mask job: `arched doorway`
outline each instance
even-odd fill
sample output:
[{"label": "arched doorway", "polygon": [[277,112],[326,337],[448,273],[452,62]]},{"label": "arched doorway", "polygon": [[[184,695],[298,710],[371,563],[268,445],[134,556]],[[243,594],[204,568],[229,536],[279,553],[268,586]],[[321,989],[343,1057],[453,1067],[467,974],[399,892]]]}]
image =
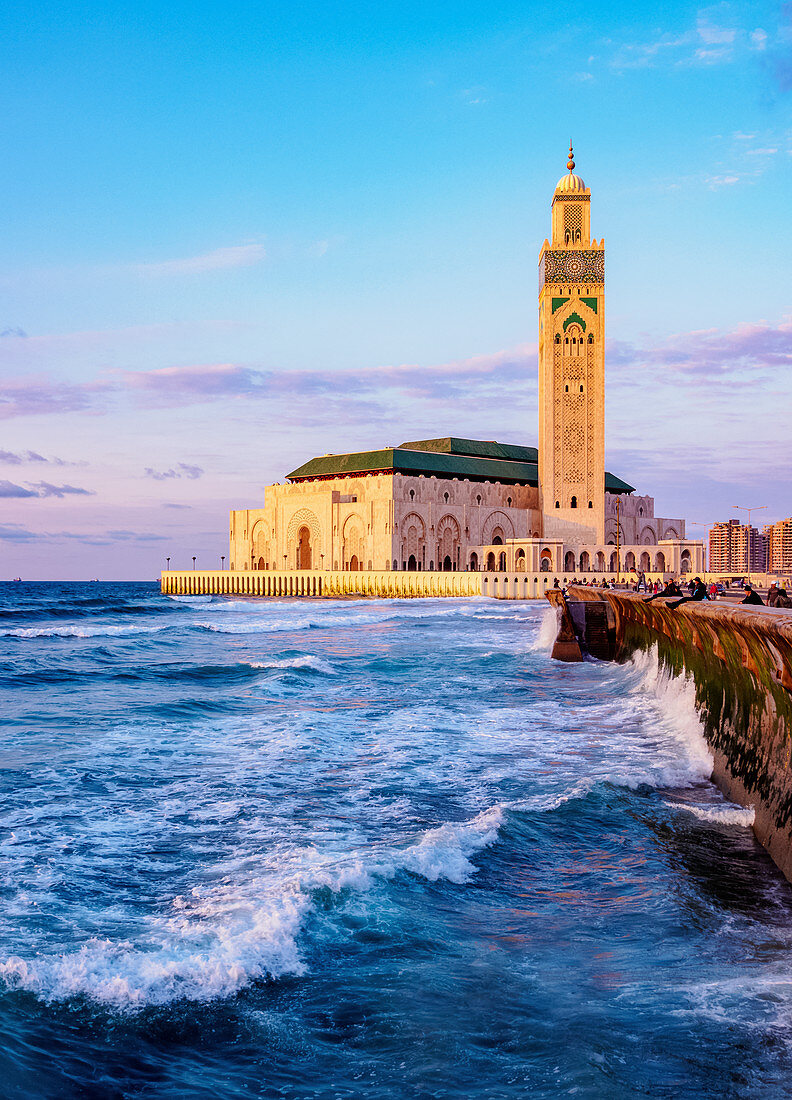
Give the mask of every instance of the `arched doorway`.
[{"label": "arched doorway", "polygon": [[503,534],[500,528],[495,527],[491,541],[491,545],[503,545]]},{"label": "arched doorway", "polygon": [[417,560],[415,555],[411,554],[408,559],[407,565],[408,571],[417,571]]},{"label": "arched doorway", "polygon": [[691,560],[691,553],[688,549],[682,551],[681,558],[681,572],[684,574],[691,572],[692,565]]},{"label": "arched doorway", "polygon": [[603,551],[598,551],[596,557],[596,570],[601,572],[605,572],[605,556]]},{"label": "arched doorway", "polygon": [[441,518],[437,526],[437,561],[441,571],[453,571],[459,567],[461,542],[459,524],[453,516],[447,514]]},{"label": "arched doorway", "polygon": [[498,565],[499,571],[506,572],[506,555],[504,551],[499,554],[499,558]]},{"label": "arched doorway", "polygon": [[666,565],[664,553],[659,551],[656,556],[655,561],[655,571],[660,572],[666,572]]},{"label": "arched doorway", "polygon": [[631,551],[626,554],[625,559],[625,570],[630,571],[635,571],[635,554]]},{"label": "arched doorway", "polygon": [[613,551],[610,556],[610,572],[617,572],[619,564],[617,552]]},{"label": "arched doorway", "polygon": [[575,556],[573,551],[567,551],[565,555],[565,560],[564,571],[570,573],[574,573],[575,569]]},{"label": "arched doorway", "polygon": [[306,526],[301,526],[298,532],[297,559],[297,569],[311,569],[312,565],[312,559],[310,535],[310,529]]},{"label": "arched doorway", "polygon": [[478,558],[477,553],[473,552],[470,557],[470,562],[469,567],[470,571],[478,571],[479,566],[478,563]]},{"label": "arched doorway", "polygon": [[489,552],[487,556],[486,569],[490,571],[494,572],[496,568],[496,561],[494,552]]},{"label": "arched doorway", "polygon": [[640,567],[641,571],[645,572],[649,571],[651,567],[650,556],[648,552],[643,552],[640,557]]},{"label": "arched doorway", "polygon": [[[363,523],[361,518],[354,514],[348,517],[343,526],[343,560],[346,564],[346,568],[350,570],[357,570],[362,568],[362,562],[366,556],[366,542]],[[356,564],[352,565],[353,559]]]},{"label": "arched doorway", "polygon": [[264,559],[263,557],[260,557],[258,563],[258,568],[259,570],[263,570],[265,568]]},{"label": "arched doorway", "polygon": [[[415,513],[410,513],[403,518],[400,525],[402,533],[402,550],[401,559],[404,564],[403,568],[415,569],[424,568],[426,551],[425,542],[425,525],[420,516]],[[415,566],[408,564],[414,558]]]},{"label": "arched doorway", "polygon": [[580,556],[580,571],[590,571],[590,559],[588,551],[583,551]]},{"label": "arched doorway", "polygon": [[526,572],[526,559],[524,550],[520,549],[516,553],[515,567],[515,571]]}]

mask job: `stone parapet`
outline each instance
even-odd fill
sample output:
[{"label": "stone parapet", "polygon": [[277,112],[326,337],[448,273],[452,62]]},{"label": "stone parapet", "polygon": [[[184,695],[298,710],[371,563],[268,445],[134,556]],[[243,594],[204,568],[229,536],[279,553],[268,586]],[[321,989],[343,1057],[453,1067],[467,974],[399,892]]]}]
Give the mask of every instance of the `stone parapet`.
[{"label": "stone parapet", "polygon": [[168,595],[226,595],[267,598],[309,597],[314,598],[334,598],[348,596],[391,597],[474,596],[482,594],[482,574],[461,572],[351,571],[321,571],[303,570],[285,571],[261,570],[229,571],[172,570],[161,573],[161,591]]},{"label": "stone parapet", "polygon": [[319,571],[305,570],[283,571],[249,570],[168,570],[161,573],[161,592],[168,595],[225,595],[264,598],[285,598],[294,597],[331,598],[354,596],[393,598],[486,596],[491,598],[517,600],[542,599],[552,581],[550,573],[458,571]]}]

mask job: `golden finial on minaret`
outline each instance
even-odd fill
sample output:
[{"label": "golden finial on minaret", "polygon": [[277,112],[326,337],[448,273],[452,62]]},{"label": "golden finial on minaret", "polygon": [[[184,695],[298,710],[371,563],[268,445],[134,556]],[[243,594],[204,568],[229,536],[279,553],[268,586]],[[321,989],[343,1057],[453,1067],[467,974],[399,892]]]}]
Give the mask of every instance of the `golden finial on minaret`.
[{"label": "golden finial on minaret", "polygon": [[573,153],[572,142],[570,139],[569,155],[567,163],[567,167],[570,173],[574,170],[575,166],[575,162],[573,158]]}]

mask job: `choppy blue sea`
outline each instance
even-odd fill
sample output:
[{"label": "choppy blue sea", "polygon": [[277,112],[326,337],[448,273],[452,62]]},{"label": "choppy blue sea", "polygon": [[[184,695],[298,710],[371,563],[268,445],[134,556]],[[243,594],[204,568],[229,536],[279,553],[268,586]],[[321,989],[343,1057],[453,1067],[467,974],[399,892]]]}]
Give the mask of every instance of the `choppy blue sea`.
[{"label": "choppy blue sea", "polygon": [[687,685],[663,680],[650,657],[628,665],[561,665],[548,658],[554,626],[544,605],[470,600],[260,601],[162,597],[152,584],[4,584],[0,590],[0,1096],[32,1098],[460,1098],[783,1097],[792,1093],[792,891],[751,836],[751,812],[727,804],[707,780],[710,764]]}]

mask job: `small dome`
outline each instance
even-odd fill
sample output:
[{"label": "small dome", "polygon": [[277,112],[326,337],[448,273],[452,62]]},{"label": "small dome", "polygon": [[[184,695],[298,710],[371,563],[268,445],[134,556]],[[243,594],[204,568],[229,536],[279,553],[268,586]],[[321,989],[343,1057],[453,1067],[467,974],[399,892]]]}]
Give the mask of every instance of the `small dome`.
[{"label": "small dome", "polygon": [[582,178],[570,171],[559,180],[556,186],[556,192],[569,193],[582,192],[586,190],[586,186]]}]

